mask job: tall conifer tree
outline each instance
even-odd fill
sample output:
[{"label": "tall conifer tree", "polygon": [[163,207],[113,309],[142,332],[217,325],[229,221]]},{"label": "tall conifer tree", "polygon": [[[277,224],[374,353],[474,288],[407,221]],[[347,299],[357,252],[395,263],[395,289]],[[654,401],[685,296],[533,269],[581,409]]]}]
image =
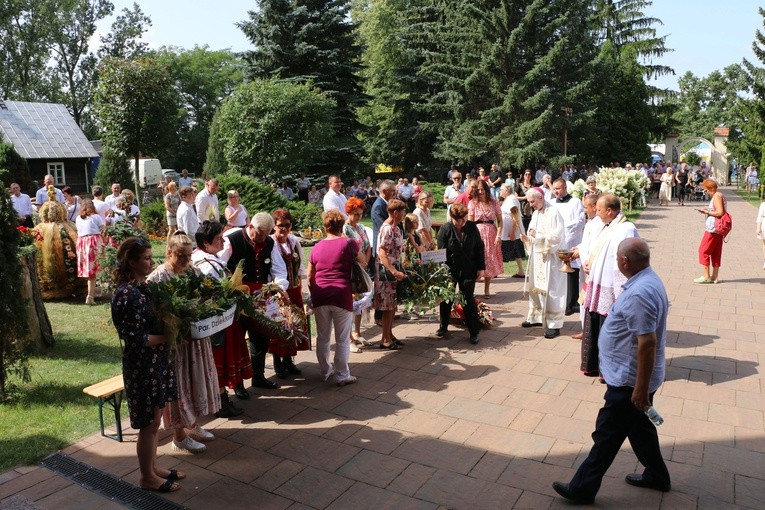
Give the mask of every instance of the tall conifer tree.
[{"label": "tall conifer tree", "polygon": [[270,78],[301,83],[310,83],[337,101],[333,120],[336,145],[327,151],[317,171],[357,171],[362,148],[356,136],[360,127],[355,111],[366,102],[360,76],[360,47],[357,43],[354,32],[356,28],[349,18],[350,0],[258,0],[258,10],[249,12],[249,19],[237,24],[256,48],[244,54],[250,76],[256,78]]}]

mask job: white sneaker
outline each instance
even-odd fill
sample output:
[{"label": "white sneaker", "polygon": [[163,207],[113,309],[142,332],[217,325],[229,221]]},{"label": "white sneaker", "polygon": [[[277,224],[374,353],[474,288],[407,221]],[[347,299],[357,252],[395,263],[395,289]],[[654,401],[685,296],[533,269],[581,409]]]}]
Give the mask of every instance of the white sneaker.
[{"label": "white sneaker", "polygon": [[197,425],[187,433],[188,435],[197,441],[204,443],[205,442],[209,442],[215,439],[215,436],[210,432],[205,430],[198,425]]},{"label": "white sneaker", "polygon": [[173,440],[172,445],[172,450],[179,452],[187,452],[195,454],[205,452],[207,447],[203,444],[196,441],[187,435],[182,441]]}]

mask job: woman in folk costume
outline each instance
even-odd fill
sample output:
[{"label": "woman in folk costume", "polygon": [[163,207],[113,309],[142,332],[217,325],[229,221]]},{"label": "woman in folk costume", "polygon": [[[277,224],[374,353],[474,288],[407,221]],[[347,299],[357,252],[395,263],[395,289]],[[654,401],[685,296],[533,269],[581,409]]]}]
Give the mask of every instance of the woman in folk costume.
[{"label": "woman in folk costume", "polygon": [[581,370],[587,376],[595,377],[599,375],[598,360],[598,338],[600,329],[611,307],[620,293],[627,278],[619,271],[617,264],[617,249],[622,240],[631,237],[639,237],[637,230],[621,211],[621,203],[618,197],[612,194],[600,196],[596,205],[596,214],[602,221],[604,226],[592,243],[588,258],[583,260],[583,267],[588,275],[585,285],[586,293],[582,304],[586,310],[581,355]]},{"label": "woman in folk costume", "polygon": [[567,274],[560,271],[560,262],[556,253],[558,248],[565,244],[565,227],[563,219],[558,211],[544,199],[544,192],[538,188],[533,188],[526,193],[526,197],[534,211],[526,234],[521,237],[527,247],[529,262],[527,273],[528,280],[524,290],[529,291],[529,310],[527,318],[521,325],[525,328],[546,326],[545,338],[554,338],[558,336],[563,323],[567,288]]},{"label": "woman in folk costume", "polygon": [[[286,267],[289,284],[286,291],[292,304],[303,310],[302,281],[305,271],[302,265],[302,248],[298,239],[291,234],[292,226],[292,217],[288,209],[280,208],[272,213],[276,230],[272,236],[276,246],[280,251]],[[285,379],[288,375],[299,375],[303,372],[294,363],[293,357],[297,355],[297,350],[308,350],[309,346],[307,342],[296,345],[270,338],[268,352],[273,355],[275,372],[278,378]],[[307,334],[307,329],[303,332]]]}]

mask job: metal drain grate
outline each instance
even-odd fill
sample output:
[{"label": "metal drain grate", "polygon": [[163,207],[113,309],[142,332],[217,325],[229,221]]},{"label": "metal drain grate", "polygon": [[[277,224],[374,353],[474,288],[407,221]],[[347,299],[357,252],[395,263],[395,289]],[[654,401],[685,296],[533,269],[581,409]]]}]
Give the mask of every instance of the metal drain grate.
[{"label": "metal drain grate", "polygon": [[112,475],[87,464],[83,463],[64,454],[56,453],[42,460],[41,465],[61,476],[73,481],[84,487],[130,508],[138,510],[188,510],[187,507],[181,506],[152,493],[143,490]]}]

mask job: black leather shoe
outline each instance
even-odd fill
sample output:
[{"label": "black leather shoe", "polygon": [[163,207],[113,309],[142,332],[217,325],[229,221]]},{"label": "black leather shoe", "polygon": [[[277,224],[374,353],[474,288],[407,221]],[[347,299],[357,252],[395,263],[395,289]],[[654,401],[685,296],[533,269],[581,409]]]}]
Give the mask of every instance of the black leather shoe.
[{"label": "black leather shoe", "polygon": [[528,321],[525,321],[520,325],[524,328],[538,327],[542,326],[542,323],[532,323]]},{"label": "black leather shoe", "polygon": [[279,384],[270,380],[265,378],[263,375],[253,377],[252,383],[252,387],[258,388],[271,389],[275,389],[279,388]]},{"label": "black leather shoe", "polygon": [[564,483],[556,481],[552,485],[553,489],[562,497],[576,504],[587,505],[594,503],[594,497],[585,496],[578,494],[574,493],[570,488],[568,483]]},{"label": "black leather shoe", "polygon": [[476,336],[470,336],[469,340],[471,344],[475,345],[478,344],[478,337]]},{"label": "black leather shoe", "polygon": [[435,332],[435,336],[439,338],[441,338],[445,337],[447,333],[447,329],[442,327],[438,327],[440,328]]},{"label": "black leather shoe", "polygon": [[302,370],[297,367],[294,363],[293,359],[291,357],[287,357],[283,359],[283,368],[286,373],[293,375],[302,375]]},{"label": "black leather shoe", "polygon": [[237,385],[234,390],[234,392],[235,396],[242,400],[249,400],[250,396],[249,392],[245,389],[243,385]]},{"label": "black leather shoe", "polygon": [[629,484],[637,487],[648,488],[664,492],[669,492],[671,489],[671,483],[663,483],[644,478],[643,474],[636,473],[626,474],[625,481]]},{"label": "black leather shoe", "polygon": [[544,334],[544,338],[550,339],[554,338],[560,335],[560,329],[547,329]]}]

